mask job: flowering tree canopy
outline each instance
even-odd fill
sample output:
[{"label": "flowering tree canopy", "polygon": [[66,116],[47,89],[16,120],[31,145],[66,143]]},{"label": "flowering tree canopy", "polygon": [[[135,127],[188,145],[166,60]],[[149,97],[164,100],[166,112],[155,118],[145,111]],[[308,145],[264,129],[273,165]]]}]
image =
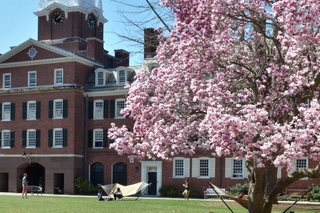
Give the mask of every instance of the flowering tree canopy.
[{"label": "flowering tree canopy", "polygon": [[[318,60],[320,47],[320,7],[319,0],[162,0],[163,5],[171,8],[176,15],[176,23],[169,35],[160,37],[160,45],[157,52],[158,68],[140,73],[131,87],[123,113],[135,120],[134,129],[129,132],[126,127],[117,127],[113,125],[109,132],[109,137],[113,139],[118,138],[117,142],[111,145],[120,154],[128,154],[141,158],[156,158],[167,159],[178,154],[193,154],[198,149],[206,149],[216,156],[229,156],[246,159],[250,182],[249,197],[249,212],[271,212],[272,204],[278,193],[293,182],[303,177],[319,177],[320,172],[318,167],[301,169],[277,182],[276,175],[276,168],[281,167],[291,171],[294,159],[304,157],[320,161],[320,105],[319,100],[320,84],[320,60]],[[266,178],[271,181],[265,183]]]}]

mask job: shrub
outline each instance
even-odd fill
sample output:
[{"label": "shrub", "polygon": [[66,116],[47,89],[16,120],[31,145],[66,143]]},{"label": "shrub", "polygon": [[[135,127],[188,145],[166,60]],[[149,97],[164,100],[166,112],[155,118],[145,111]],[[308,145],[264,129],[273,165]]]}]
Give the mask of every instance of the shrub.
[{"label": "shrub", "polygon": [[159,190],[159,191],[161,195],[161,196],[166,197],[181,197],[182,192],[181,187],[178,188],[177,186],[167,185],[163,185]]},{"label": "shrub", "polygon": [[231,187],[230,189],[230,193],[235,196],[239,195],[241,192],[245,194],[248,194],[249,187],[248,183],[243,184],[237,183],[237,184]]},{"label": "shrub", "polygon": [[76,177],[75,180],[75,187],[77,188],[78,192],[78,194],[87,195],[95,195],[99,189],[99,186],[95,186],[91,183],[82,177]]},{"label": "shrub", "polygon": [[320,201],[320,186],[318,185],[312,185],[313,188],[311,190],[308,194],[307,197],[307,199],[315,200],[316,201]]},{"label": "shrub", "polygon": [[[173,185],[163,185],[159,190],[160,193],[162,197],[183,197],[182,194],[182,193],[184,189],[181,183],[181,186]],[[192,184],[189,185],[190,189],[190,192],[189,197],[193,197],[197,196],[195,192],[194,188]]]}]

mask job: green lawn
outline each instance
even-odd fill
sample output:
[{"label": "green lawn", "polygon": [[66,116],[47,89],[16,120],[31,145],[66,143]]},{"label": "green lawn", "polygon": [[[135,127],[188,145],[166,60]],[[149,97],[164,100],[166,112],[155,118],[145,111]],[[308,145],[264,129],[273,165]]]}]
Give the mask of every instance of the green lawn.
[{"label": "green lawn", "polygon": [[[125,198],[121,201],[99,201],[94,197],[79,197],[57,196],[45,196],[29,195],[29,199],[23,199],[19,196],[4,195],[0,195],[0,212],[11,213],[43,213],[41,212],[50,213],[74,213],[102,212],[119,213],[181,213],[206,213],[210,212],[219,213],[230,213],[230,211],[221,201],[213,200],[192,200],[186,201],[182,199],[155,199],[139,198],[137,201],[132,198]],[[247,211],[236,203],[228,201],[227,202],[235,213],[246,213]],[[319,212],[320,208],[320,207],[314,210],[310,210],[295,208],[291,209],[296,213],[300,212],[307,213],[314,213]],[[274,213],[280,213],[290,205],[288,204],[282,204],[276,208],[280,210],[275,210]]]}]

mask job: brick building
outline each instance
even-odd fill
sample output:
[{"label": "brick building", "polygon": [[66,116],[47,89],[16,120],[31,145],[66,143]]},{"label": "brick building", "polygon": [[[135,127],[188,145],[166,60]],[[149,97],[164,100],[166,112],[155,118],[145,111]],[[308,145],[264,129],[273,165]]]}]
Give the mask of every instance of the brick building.
[{"label": "brick building", "polygon": [[[200,152],[193,156],[177,156],[172,161],[150,160],[137,161],[126,156],[120,156],[107,146],[113,142],[107,139],[107,132],[111,122],[119,126],[123,125],[132,126],[134,122],[118,113],[125,105],[125,100],[128,90],[123,88],[127,81],[132,82],[136,74],[142,69],[151,69],[157,65],[153,58],[155,51],[154,35],[152,29],[145,29],[145,36],[146,44],[144,62],[141,66],[129,67],[129,53],[123,49],[116,50],[113,57],[103,47],[103,37],[104,25],[107,21],[102,12],[102,0],[40,0],[40,9],[34,14],[38,16],[38,40],[29,39],[0,56],[0,192],[21,192],[21,178],[23,173],[28,172],[29,185],[39,185],[39,178],[43,179],[44,193],[58,193],[62,191],[67,194],[75,194],[74,178],[81,175],[95,184],[106,184],[118,182],[125,185],[141,181],[152,182],[151,186],[148,190],[147,195],[159,195],[159,189],[165,185],[181,186],[186,177],[196,192],[201,197],[203,187],[208,187],[207,180],[225,189],[246,180],[245,161],[228,158],[213,158],[210,153]],[[314,166],[317,162],[305,158],[296,160],[296,167]],[[306,179],[294,184],[293,188],[309,187],[315,180]],[[286,173],[279,169],[279,178]]]}]

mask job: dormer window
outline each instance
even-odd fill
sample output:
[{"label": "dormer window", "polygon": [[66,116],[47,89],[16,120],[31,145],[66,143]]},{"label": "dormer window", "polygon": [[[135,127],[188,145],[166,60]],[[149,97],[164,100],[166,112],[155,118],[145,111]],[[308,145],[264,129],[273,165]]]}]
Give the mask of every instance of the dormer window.
[{"label": "dormer window", "polygon": [[117,73],[117,84],[120,85],[124,85],[126,83],[127,75],[127,71],[125,70],[119,70]]},{"label": "dormer window", "polygon": [[96,81],[96,86],[105,86],[106,78],[105,80],[105,75],[103,71],[97,71],[95,77],[96,75],[95,83]]}]

